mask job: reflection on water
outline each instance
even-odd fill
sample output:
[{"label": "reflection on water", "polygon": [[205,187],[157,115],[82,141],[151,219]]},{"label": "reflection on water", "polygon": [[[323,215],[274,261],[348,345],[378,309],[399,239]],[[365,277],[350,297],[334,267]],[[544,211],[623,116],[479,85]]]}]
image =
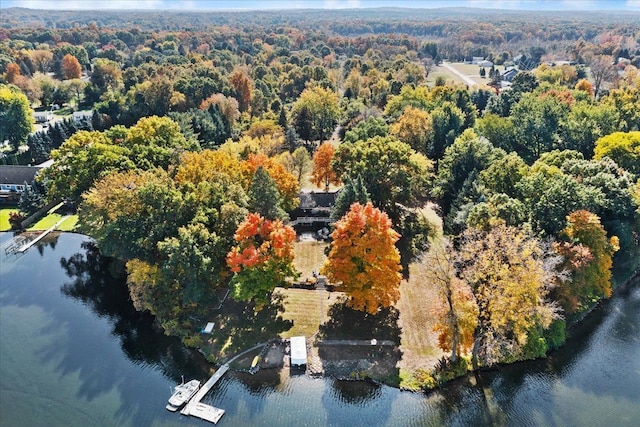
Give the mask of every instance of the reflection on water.
[{"label": "reflection on water", "polygon": [[[54,235],[22,256],[1,257],[0,271],[0,425],[59,426],[112,425],[135,426],[207,425],[200,421],[164,411],[170,388],[182,377],[206,380],[212,367],[198,352],[184,348],[178,340],[165,336],[154,327],[151,316],[136,312],[128,299],[121,266],[103,258],[86,237],[70,234]],[[255,375],[229,372],[204,400],[227,411],[220,426],[327,426],[550,425],[637,425],[640,415],[640,290],[635,288],[605,305],[574,332],[566,347],[543,360],[522,363],[460,379],[441,389],[422,396],[367,382],[312,379],[282,370],[263,370]],[[393,312],[387,329],[375,333],[397,339]],[[328,336],[337,336],[339,328],[330,323],[322,332]],[[8,233],[0,234],[0,243],[7,240]]]}]

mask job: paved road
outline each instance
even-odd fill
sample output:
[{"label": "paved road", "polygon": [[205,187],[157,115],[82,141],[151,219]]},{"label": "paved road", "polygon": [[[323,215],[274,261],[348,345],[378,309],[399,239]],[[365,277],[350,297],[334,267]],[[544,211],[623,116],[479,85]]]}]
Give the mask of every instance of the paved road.
[{"label": "paved road", "polygon": [[452,67],[447,63],[443,61],[441,65],[446,68],[451,72],[455,74],[462,79],[465,83],[471,87],[472,87],[478,84],[473,80],[467,76],[463,74],[456,69]]}]

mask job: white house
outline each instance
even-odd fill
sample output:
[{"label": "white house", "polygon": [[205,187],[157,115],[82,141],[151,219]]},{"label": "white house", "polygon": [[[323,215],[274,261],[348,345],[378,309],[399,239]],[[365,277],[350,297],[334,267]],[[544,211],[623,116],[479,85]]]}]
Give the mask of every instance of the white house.
[{"label": "white house", "polygon": [[33,115],[34,119],[36,123],[44,123],[49,121],[53,119],[53,115],[51,111],[42,111],[38,112],[34,112]]},{"label": "white house", "polygon": [[93,111],[91,110],[81,110],[83,111],[79,111],[73,112],[73,119],[75,122],[79,122],[86,119],[91,120],[93,115]]},{"label": "white house", "polygon": [[494,65],[491,61],[485,60],[478,62],[477,65],[482,68],[489,68],[493,66]]}]

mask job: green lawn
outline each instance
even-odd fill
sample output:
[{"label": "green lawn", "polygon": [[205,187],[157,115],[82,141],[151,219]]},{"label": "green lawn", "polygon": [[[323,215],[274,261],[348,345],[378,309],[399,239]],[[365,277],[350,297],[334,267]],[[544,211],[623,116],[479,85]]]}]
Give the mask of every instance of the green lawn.
[{"label": "green lawn", "polygon": [[19,210],[15,208],[3,208],[1,209],[0,210],[0,231],[9,231],[11,228],[9,222],[9,216],[10,212],[16,212]]},{"label": "green lawn", "polygon": [[301,273],[300,280],[304,280],[312,276],[313,271],[319,271],[326,259],[324,252],[328,244],[324,242],[314,241],[299,241],[294,244],[294,250],[295,256],[294,261],[294,265],[297,271]]},{"label": "green lawn", "polygon": [[[51,213],[44,217],[28,229],[30,231],[35,231],[46,230],[52,227],[59,221],[63,218],[63,215],[56,213]],[[78,219],[77,215],[72,215],[67,218],[64,222],[62,222],[58,228],[58,230],[63,231],[72,231],[76,224]]]},{"label": "green lawn", "polygon": [[328,317],[327,312],[330,306],[336,302],[339,297],[343,295],[341,292],[331,292],[315,290],[291,289],[277,288],[273,295],[280,295],[284,297],[283,304],[284,311],[280,313],[283,319],[294,322],[291,328],[280,333],[281,337],[286,338],[303,335],[309,337],[316,333],[319,329],[320,324],[324,323]]}]

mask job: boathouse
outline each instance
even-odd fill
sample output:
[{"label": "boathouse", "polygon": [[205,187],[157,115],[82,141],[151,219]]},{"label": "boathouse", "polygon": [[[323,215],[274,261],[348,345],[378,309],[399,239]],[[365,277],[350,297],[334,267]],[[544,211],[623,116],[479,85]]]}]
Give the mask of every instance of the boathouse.
[{"label": "boathouse", "polygon": [[302,366],[307,364],[307,357],[306,340],[304,336],[298,336],[294,337],[291,337],[290,341],[291,347],[290,353],[291,355],[291,366]]}]

